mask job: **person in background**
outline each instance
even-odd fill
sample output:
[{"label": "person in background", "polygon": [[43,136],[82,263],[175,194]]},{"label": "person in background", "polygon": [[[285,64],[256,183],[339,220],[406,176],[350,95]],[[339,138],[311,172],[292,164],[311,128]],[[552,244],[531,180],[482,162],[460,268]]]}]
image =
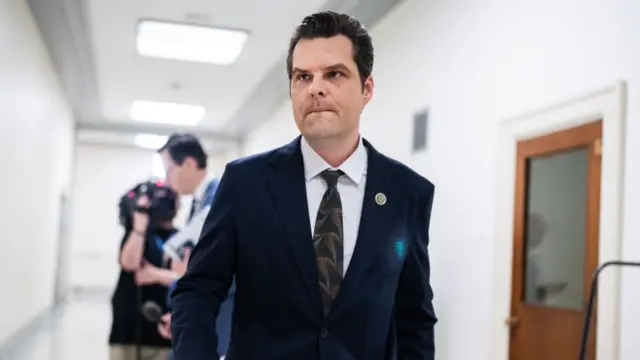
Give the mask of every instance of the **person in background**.
[{"label": "person in background", "polygon": [[[170,199],[174,204],[174,212],[170,208],[167,216],[157,223],[151,223],[149,214],[141,211],[134,211],[130,225],[126,226],[119,256],[119,262],[121,269],[117,284],[111,302],[112,306],[113,320],[109,338],[110,360],[137,360],[137,353],[139,350],[144,360],[165,360],[171,348],[171,341],[163,338],[157,333],[156,325],[142,318],[141,305],[149,300],[161,306],[165,304],[169,286],[179,277],[176,273],[167,268],[163,258],[162,245],[175,230],[172,223],[178,206],[177,195],[173,194]],[[151,200],[144,194],[137,201],[138,208],[148,208]],[[179,268],[187,265],[177,262],[172,266]],[[163,189],[165,193],[172,192],[168,187]]]},{"label": "person in background", "polygon": [[[193,200],[188,221],[202,211],[212,203],[219,182],[213,175],[207,171],[207,155],[197,137],[191,134],[174,134],[169,137],[166,144],[157,151],[161,156],[165,170],[167,183],[180,195],[193,195]],[[218,355],[223,355],[227,352],[231,329],[231,316],[233,309],[234,290],[232,287],[222,304],[221,309],[216,321],[216,330],[219,335],[218,350]],[[163,315],[163,322],[159,327],[160,333],[167,338],[171,338],[171,312]],[[176,269],[177,272],[186,271],[186,268]]]},{"label": "person in background", "polygon": [[162,160],[166,175],[167,184],[173,188],[180,195],[191,195],[193,200],[189,216],[189,219],[202,210],[210,203],[217,187],[218,181],[213,174],[207,171],[207,163],[208,157],[198,138],[192,134],[184,133],[186,134],[174,134],[169,137],[167,143],[158,150]]},{"label": "person in background", "polygon": [[361,137],[359,128],[361,113],[372,97],[374,88],[372,73],[374,55],[372,41],[365,28],[350,15],[322,12],[307,16],[298,27],[290,43],[287,63],[294,120],[301,134],[289,144],[271,151],[234,161],[227,165],[186,272],[173,291],[173,351],[178,360],[211,360],[215,351],[218,334],[212,325],[235,278],[237,288],[231,343],[225,360],[393,360],[435,360],[434,329],[437,320],[433,308],[428,249],[430,221],[435,185],[406,166],[383,155]]}]

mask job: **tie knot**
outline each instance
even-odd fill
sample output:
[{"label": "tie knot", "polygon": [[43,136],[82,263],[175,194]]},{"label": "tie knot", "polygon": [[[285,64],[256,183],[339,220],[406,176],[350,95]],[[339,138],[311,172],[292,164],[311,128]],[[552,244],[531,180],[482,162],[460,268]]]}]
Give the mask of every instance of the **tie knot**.
[{"label": "tie knot", "polygon": [[329,188],[335,188],[337,184],[337,182],[340,176],[344,175],[344,172],[340,170],[326,170],[321,173],[321,175],[326,182]]}]

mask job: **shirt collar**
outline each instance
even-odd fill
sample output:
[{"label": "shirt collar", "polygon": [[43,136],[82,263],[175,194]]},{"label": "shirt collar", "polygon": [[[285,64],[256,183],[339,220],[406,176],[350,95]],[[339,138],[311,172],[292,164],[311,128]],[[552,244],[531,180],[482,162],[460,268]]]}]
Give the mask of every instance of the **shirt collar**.
[{"label": "shirt collar", "polygon": [[193,193],[193,197],[195,201],[201,201],[205,195],[206,189],[207,191],[208,186],[213,178],[213,175],[209,173],[208,172],[199,184],[195,189]]},{"label": "shirt collar", "polygon": [[[352,180],[357,185],[359,185],[366,171],[367,165],[367,152],[361,137],[358,139],[358,145],[356,149],[337,169],[342,170],[348,178]],[[306,182],[319,175],[323,171],[329,169],[335,169],[330,165],[314,150],[311,147],[304,137],[301,138],[301,149],[304,165]]]}]

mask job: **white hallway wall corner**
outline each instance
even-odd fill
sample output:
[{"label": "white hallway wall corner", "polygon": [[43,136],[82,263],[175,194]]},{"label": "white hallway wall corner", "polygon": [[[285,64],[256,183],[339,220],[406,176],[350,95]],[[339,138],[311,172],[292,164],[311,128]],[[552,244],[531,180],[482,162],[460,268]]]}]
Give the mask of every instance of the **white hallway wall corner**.
[{"label": "white hallway wall corner", "polygon": [[[625,81],[620,81],[614,85],[568,101],[504,121],[499,125],[499,164],[497,177],[496,232],[494,280],[495,294],[492,324],[492,342],[488,359],[497,360],[508,360],[509,329],[504,323],[510,313],[515,187],[516,143],[521,140],[603,119],[603,151],[602,158],[599,262],[621,259],[622,254],[625,142],[627,90]],[[598,289],[597,330],[597,359],[617,360],[619,356],[620,338],[620,293],[621,271],[616,268],[611,268],[601,274]]]}]

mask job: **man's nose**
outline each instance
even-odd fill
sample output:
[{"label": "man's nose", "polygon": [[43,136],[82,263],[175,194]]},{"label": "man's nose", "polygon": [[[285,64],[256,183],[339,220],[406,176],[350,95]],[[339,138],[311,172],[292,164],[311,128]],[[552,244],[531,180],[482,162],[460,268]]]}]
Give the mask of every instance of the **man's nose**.
[{"label": "man's nose", "polygon": [[327,92],[326,91],[326,84],[323,78],[321,77],[315,76],[313,79],[309,88],[310,94],[313,97],[322,97],[326,96]]}]

